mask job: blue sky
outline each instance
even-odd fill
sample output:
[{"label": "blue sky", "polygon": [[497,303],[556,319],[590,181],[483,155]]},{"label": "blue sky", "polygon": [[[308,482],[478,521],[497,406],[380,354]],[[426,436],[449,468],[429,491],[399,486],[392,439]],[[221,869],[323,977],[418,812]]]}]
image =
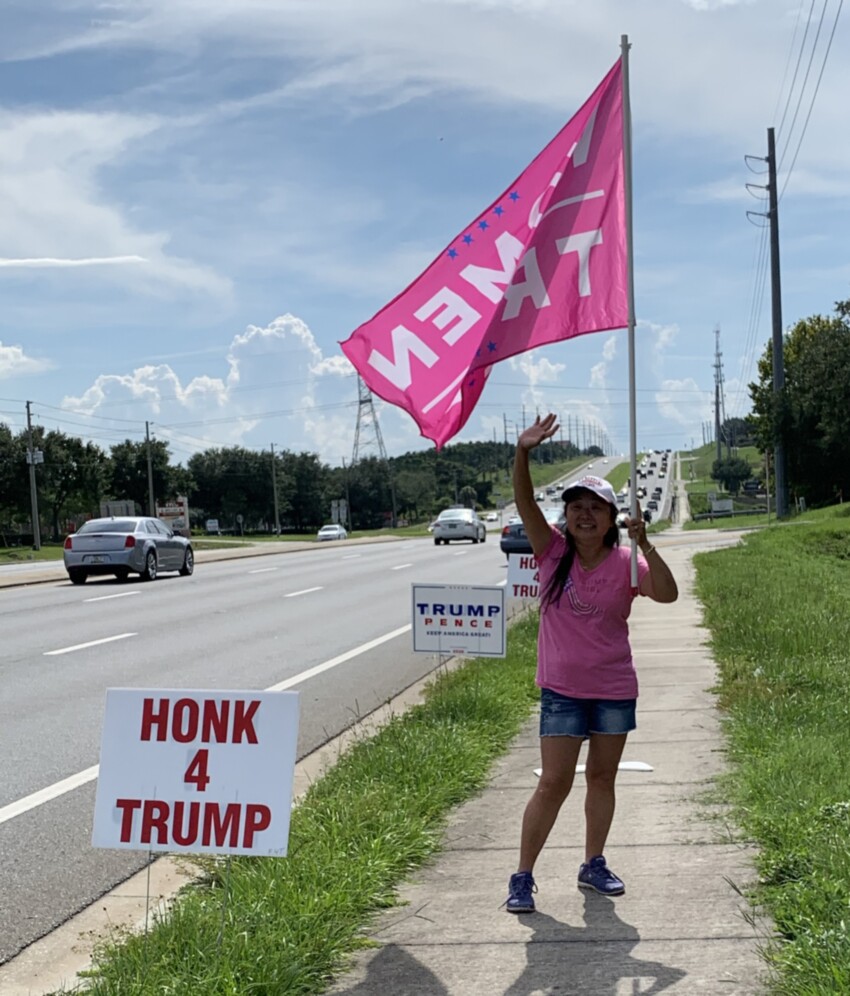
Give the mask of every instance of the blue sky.
[{"label": "blue sky", "polygon": [[[778,128],[784,325],[850,297],[850,165],[848,17],[840,17],[815,101],[811,104],[840,0],[360,0],[14,0],[5,7],[0,53],[0,419],[19,430],[29,399],[38,422],[108,446],[125,438],[142,439],[148,420],[179,462],[213,444],[315,451],[334,466],[351,457],[357,410],[357,382],[337,344],[397,294],[517,175],[583,103],[619,55],[620,34],[631,36],[639,446],[683,448],[702,443],[703,424],[713,419],[715,327],[720,329],[727,415],[746,414],[756,362],[770,336],[769,291],[760,294],[764,235],[744,214],[766,209],[743,185],[767,180],[748,171],[743,155],[765,156],[767,127]],[[628,445],[626,332],[588,334],[499,364],[459,440],[501,438],[539,409],[597,426],[620,452]],[[409,416],[375,400],[389,454],[427,447]]]}]

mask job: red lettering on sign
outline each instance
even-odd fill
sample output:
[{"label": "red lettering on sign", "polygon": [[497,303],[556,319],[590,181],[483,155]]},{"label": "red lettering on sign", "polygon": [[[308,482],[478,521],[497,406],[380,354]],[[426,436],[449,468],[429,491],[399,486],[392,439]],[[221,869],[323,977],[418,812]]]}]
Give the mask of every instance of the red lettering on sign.
[{"label": "red lettering on sign", "polygon": [[259,700],[251,701],[247,706],[243,700],[237,700],[235,704],[235,714],[233,724],[232,743],[241,743],[244,735],[248,743],[257,744],[258,739],[252,723],[260,704]]},{"label": "red lettering on sign", "polygon": [[135,811],[141,807],[142,801],[138,799],[116,799],[116,807],[123,811],[119,840],[123,843],[131,841],[133,817]]},{"label": "red lettering on sign", "polygon": [[243,847],[248,848],[253,847],[253,842],[254,834],[262,831],[268,828],[271,823],[271,812],[268,806],[256,804],[248,804],[246,807],[245,823],[243,841]]},{"label": "red lettering on sign", "polygon": [[492,620],[485,620],[484,624],[485,628],[493,628],[493,624]]},{"label": "red lettering on sign", "polygon": [[184,782],[190,784],[195,784],[198,791],[204,792],[211,779],[208,774],[208,770],[209,750],[205,748],[196,752],[189,766],[184,774]]},{"label": "red lettering on sign", "polygon": [[464,620],[460,619],[455,619],[454,622],[455,628],[462,628],[464,625]]},{"label": "red lettering on sign", "polygon": [[271,827],[272,815],[268,805],[233,803],[223,806],[218,803],[178,800],[171,804],[162,800],[116,799],[115,805],[122,813],[120,839],[121,843],[133,843],[134,814],[141,809],[141,821],[139,829],[139,843],[184,847],[198,843],[199,837],[203,846],[238,848],[241,830],[242,848],[253,848],[255,835]]},{"label": "red lettering on sign", "polygon": [[229,719],[230,700],[224,700],[218,702],[211,700],[205,700],[203,704],[202,735],[202,742],[207,743],[213,740],[218,743],[226,742]]},{"label": "red lettering on sign", "polygon": [[[197,839],[198,834],[199,818],[201,803],[194,801],[187,804],[183,800],[179,800],[174,803],[173,823],[172,827],[174,843],[180,846],[188,846],[194,843]],[[186,824],[184,813],[188,807],[188,827]]]},{"label": "red lettering on sign", "polygon": [[237,846],[241,808],[241,804],[235,803],[226,805],[223,818],[221,817],[218,804],[209,804],[205,806],[202,835],[202,845],[209,845],[212,840],[217,846],[225,846],[225,836],[229,833],[230,838],[227,844],[231,847]]},{"label": "red lettering on sign", "polygon": [[143,701],[142,717],[141,740],[146,741],[151,740],[152,727],[156,726],[156,740],[163,741],[167,738],[167,728],[169,705],[169,699],[159,699],[159,711],[154,710],[154,700],[146,697]]},{"label": "red lettering on sign", "polygon": [[182,698],[174,704],[172,716],[171,730],[173,739],[179,743],[189,743],[197,738],[199,723],[199,705],[194,699]]},{"label": "red lettering on sign", "polygon": [[156,700],[149,698],[143,699],[140,740],[166,741],[170,731],[171,739],[178,743],[190,743],[200,738],[201,742],[259,743],[254,723],[260,704],[259,700],[235,700],[231,717],[231,701],[204,700],[202,704],[191,698],[185,697],[177,700],[172,706],[167,698]]},{"label": "red lettering on sign", "polygon": [[169,813],[169,803],[157,800],[146,800],[144,804],[140,836],[140,843],[151,843],[152,831],[157,830],[157,840],[153,843],[164,844],[169,844],[167,820]]}]

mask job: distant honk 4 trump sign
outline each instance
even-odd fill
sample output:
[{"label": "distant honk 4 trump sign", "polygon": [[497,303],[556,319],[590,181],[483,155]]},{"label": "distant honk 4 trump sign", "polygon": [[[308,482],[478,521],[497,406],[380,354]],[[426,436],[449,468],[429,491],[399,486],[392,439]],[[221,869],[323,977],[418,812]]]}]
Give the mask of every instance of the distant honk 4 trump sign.
[{"label": "distant honk 4 trump sign", "polygon": [[92,842],[95,847],[178,852],[241,854],[282,856],[287,853],[298,726],[298,694],[294,692],[214,691],[177,689],[108,689]]},{"label": "distant honk 4 trump sign", "polygon": [[508,558],[507,595],[508,599],[537,599],[539,595],[539,566],[533,554],[510,554]]}]

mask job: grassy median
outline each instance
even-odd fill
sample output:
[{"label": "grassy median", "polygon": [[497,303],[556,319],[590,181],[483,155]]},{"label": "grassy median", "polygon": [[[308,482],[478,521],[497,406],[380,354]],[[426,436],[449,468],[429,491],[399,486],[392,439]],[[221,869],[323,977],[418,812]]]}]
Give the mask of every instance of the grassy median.
[{"label": "grassy median", "polygon": [[431,686],[425,703],[396,718],[374,736],[358,743],[312,787],[292,815],[288,858],[237,858],[229,862],[206,860],[202,882],[187,888],[169,913],[144,936],[135,936],[100,950],[85,991],[100,995],[161,994],[168,996],[272,996],[322,993],[354,949],[362,944],[362,930],[372,913],[394,904],[399,881],[440,848],[448,811],[485,786],[494,759],[506,751],[539,697],[534,681],[537,614],[510,628],[506,660],[474,660],[458,671],[440,674]]},{"label": "grassy median", "polygon": [[720,787],[742,829],[758,846],[760,883],[751,899],[771,916],[777,929],[765,952],[772,974],[773,991],[791,996],[850,992],[850,506],[806,514],[808,520],[749,535],[740,547],[696,556],[697,592],[704,603],[715,656],[720,666],[719,700],[724,710],[732,769]]}]

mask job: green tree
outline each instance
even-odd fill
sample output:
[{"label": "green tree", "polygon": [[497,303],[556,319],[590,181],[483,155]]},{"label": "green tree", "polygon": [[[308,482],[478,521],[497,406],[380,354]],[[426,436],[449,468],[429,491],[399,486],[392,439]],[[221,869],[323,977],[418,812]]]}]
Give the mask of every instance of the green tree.
[{"label": "green tree", "polygon": [[784,445],[788,482],[792,491],[814,505],[832,502],[839,495],[850,496],[850,434],[847,430],[846,414],[850,407],[850,301],[836,303],[836,315],[828,317],[817,315],[798,321],[784,338],[785,388],[779,395],[773,391],[772,344],[768,345],[758,364],[759,382],[750,385],[758,443],[761,450],[772,449],[779,441]]},{"label": "green tree", "polygon": [[0,527],[3,531],[0,540],[3,545],[8,545],[10,538],[5,531],[16,532],[22,527],[29,529],[30,509],[28,468],[26,461],[26,446],[22,434],[16,437],[7,425],[0,423]]},{"label": "green tree", "polygon": [[85,443],[56,429],[46,433],[38,429],[36,445],[43,450],[44,462],[37,467],[40,507],[49,515],[52,539],[57,540],[67,531],[63,520],[83,514],[95,515],[99,513],[100,500],[105,494],[109,472],[109,461],[104,451],[91,442]]},{"label": "green tree", "polygon": [[[190,501],[202,518],[217,517],[227,528],[238,530],[237,516],[243,516],[242,528],[249,531],[270,527],[274,520],[274,506],[271,456],[270,452],[258,452],[242,447],[212,448],[193,455],[187,464],[192,484]],[[278,457],[278,496],[282,519],[287,509],[287,491],[282,467],[283,463]]]},{"label": "green tree", "polygon": [[713,479],[721,482],[726,491],[734,495],[738,494],[741,484],[752,476],[752,470],[748,461],[742,458],[735,457],[730,459],[714,460],[711,475]]},{"label": "green tree", "polygon": [[460,500],[467,508],[475,508],[477,501],[477,493],[476,488],[470,485],[465,485],[460,491]]},{"label": "green tree", "polygon": [[[147,446],[147,441],[135,442],[128,439],[111,447],[108,485],[109,497],[116,500],[133,500],[146,515],[149,510],[149,496]],[[153,486],[155,500],[163,500],[171,497],[171,473],[169,448],[165,441],[154,439],[150,442]]]}]

